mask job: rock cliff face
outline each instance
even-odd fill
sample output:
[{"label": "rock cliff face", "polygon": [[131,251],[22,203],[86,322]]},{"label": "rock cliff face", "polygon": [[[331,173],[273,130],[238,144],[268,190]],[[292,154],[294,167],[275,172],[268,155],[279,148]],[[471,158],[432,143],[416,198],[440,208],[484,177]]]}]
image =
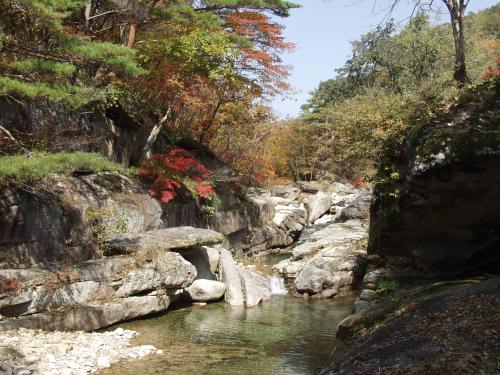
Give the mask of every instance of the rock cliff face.
[{"label": "rock cliff face", "polygon": [[498,110],[500,103],[497,90],[483,90],[477,97],[465,106],[458,106],[445,115],[424,127],[410,137],[407,144],[405,165],[401,169],[401,179],[389,187],[378,187],[375,191],[375,200],[371,210],[371,222],[369,251],[386,256],[401,256],[409,258],[429,275],[452,277],[468,271],[492,265],[500,259],[500,154],[500,117]]},{"label": "rock cliff face", "polygon": [[128,232],[137,233],[162,227],[162,207],[158,202],[148,196],[144,187],[134,179],[114,172],[105,172],[95,175],[87,175],[70,177],[54,176],[32,187],[20,186],[0,189],[0,268],[14,267],[19,268],[61,262],[71,263],[94,258],[99,255],[99,247],[96,241],[105,235],[118,232]]}]

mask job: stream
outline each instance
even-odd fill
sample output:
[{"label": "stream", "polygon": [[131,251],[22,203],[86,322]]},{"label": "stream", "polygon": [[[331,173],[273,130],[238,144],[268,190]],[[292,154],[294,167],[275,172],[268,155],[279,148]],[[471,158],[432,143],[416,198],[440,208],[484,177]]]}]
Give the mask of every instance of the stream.
[{"label": "stream", "polygon": [[[271,299],[252,308],[230,306],[222,302],[203,305],[176,306],[164,315],[123,324],[119,327],[139,332],[139,336],[133,341],[133,345],[151,344],[164,351],[163,355],[150,356],[140,359],[118,363],[100,373],[104,375],[151,374],[215,374],[231,375],[235,374],[256,375],[277,374],[281,375],[316,374],[331,363],[331,353],[337,342],[335,336],[337,323],[351,313],[353,297],[330,300],[309,300],[291,297],[282,293],[280,279],[273,278],[273,295]],[[290,254],[262,258],[256,268],[269,274],[270,266]]]}]

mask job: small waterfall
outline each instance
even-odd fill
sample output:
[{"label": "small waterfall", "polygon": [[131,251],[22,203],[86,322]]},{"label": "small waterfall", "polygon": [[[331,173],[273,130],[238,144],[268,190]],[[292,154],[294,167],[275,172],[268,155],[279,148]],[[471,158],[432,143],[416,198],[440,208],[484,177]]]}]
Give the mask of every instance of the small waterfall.
[{"label": "small waterfall", "polygon": [[270,278],[269,276],[269,282],[271,289],[271,294],[274,295],[284,295],[288,294],[288,290],[285,287],[283,278],[275,276],[271,276]]}]

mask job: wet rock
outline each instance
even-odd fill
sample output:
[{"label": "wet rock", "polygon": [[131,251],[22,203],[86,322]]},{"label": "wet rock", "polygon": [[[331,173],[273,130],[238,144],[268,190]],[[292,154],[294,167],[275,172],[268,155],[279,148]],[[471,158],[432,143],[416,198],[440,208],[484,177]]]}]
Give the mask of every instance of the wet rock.
[{"label": "wet rock", "polygon": [[223,283],[218,281],[212,280],[196,279],[190,286],[186,288],[184,292],[184,296],[188,299],[192,301],[198,301],[202,302],[218,300],[222,298],[226,290],[226,285]]}]

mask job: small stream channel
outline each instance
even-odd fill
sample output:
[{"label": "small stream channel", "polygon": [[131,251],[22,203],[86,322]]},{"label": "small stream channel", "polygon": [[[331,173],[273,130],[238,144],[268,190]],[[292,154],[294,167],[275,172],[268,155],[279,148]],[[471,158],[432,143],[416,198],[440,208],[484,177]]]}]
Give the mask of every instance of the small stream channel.
[{"label": "small stream channel", "polygon": [[[273,295],[272,299],[252,308],[236,307],[227,305],[222,302],[205,305],[178,306],[164,315],[147,319],[135,321],[120,325],[122,328],[136,331],[141,334],[133,341],[134,345],[151,344],[164,351],[163,355],[150,356],[140,359],[118,363],[100,373],[104,375],[170,374],[174,375],[203,374],[288,375],[316,374],[331,362],[331,353],[337,342],[335,335],[338,322],[351,312],[353,298],[347,298],[332,300],[307,300],[286,295]],[[257,268],[265,272],[271,269],[270,265],[288,256],[282,254],[261,259]]]}]

